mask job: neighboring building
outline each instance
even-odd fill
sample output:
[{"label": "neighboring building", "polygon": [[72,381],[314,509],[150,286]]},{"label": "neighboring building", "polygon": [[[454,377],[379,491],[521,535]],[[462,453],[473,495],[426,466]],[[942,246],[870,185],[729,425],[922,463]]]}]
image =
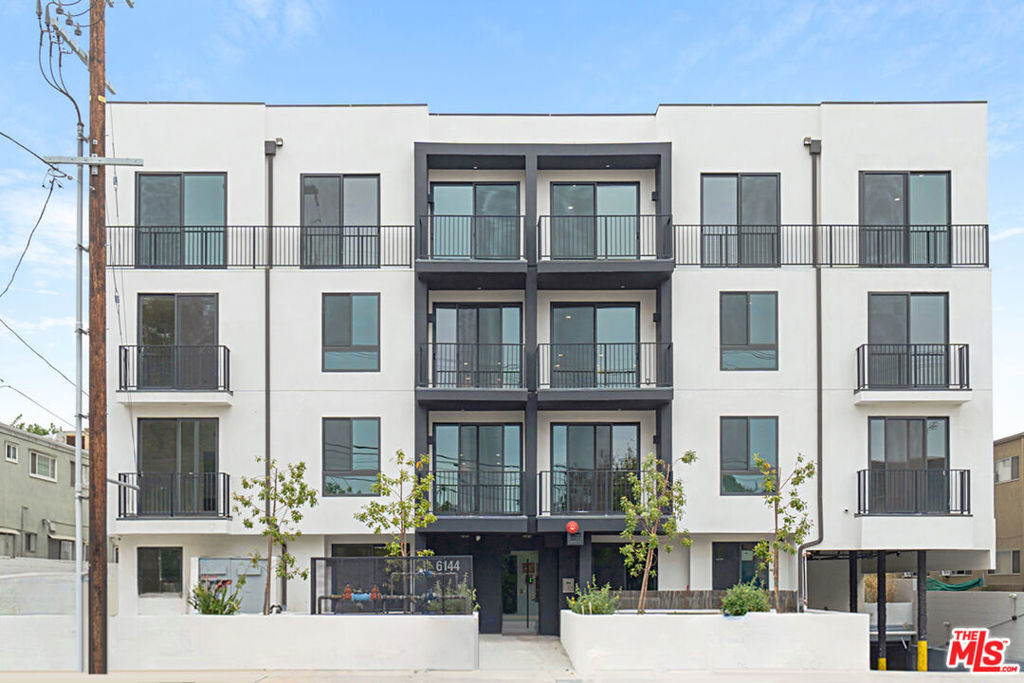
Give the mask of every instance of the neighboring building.
[{"label": "neighboring building", "polygon": [[996,549],[995,566],[985,578],[986,586],[994,590],[1024,590],[1024,579],[1021,572],[1021,552],[1024,547],[1024,486],[1020,474],[1021,459],[1024,454],[1024,432],[994,441],[994,475],[995,481],[994,504],[996,524]]},{"label": "neighboring building", "polygon": [[[74,449],[53,437],[38,436],[0,422],[0,443],[4,451],[0,463],[0,557],[20,557],[62,559],[74,559]],[[83,453],[83,481],[88,482],[88,453]],[[83,515],[83,543],[88,541],[87,517]]]},{"label": "neighboring building", "polygon": [[[303,535],[288,547],[304,568],[312,557],[374,554],[382,541],[353,519],[397,448],[432,455],[437,522],[416,535],[417,547],[473,556],[482,630],[555,632],[567,589],[592,577],[630,588],[618,549],[626,477],[650,451],[669,462],[692,448],[699,460],[673,470],[689,493],[684,520],[694,544],[658,557],[657,589],[720,590],[756,575],[752,546],[770,531],[771,516],[758,492],[754,452],[790,471],[798,453],[821,460],[822,506],[812,484],[804,492],[824,531],[805,563],[809,604],[847,608],[847,572],[868,573],[882,551],[892,572],[915,569],[915,550],[926,550],[929,567],[990,568],[995,548],[991,464],[991,275],[988,268],[986,110],[985,103],[827,103],[807,105],[662,105],[651,115],[436,115],[423,106],[288,106],[127,102],[109,105],[112,150],[145,160],[145,169],[107,171],[107,197],[123,225],[108,228],[109,472],[134,486],[110,497],[111,533],[120,539],[119,609],[125,612],[183,611],[201,559],[245,557],[263,544],[230,509],[240,476],[260,475],[266,446],[279,463],[303,461],[323,500],[302,519]],[[274,595],[293,612],[310,609],[310,585],[298,579]],[[802,566],[785,556],[780,588],[796,591]],[[569,520],[578,521],[582,545],[572,545],[564,532]]]},{"label": "neighboring building", "polygon": [[[76,435],[74,430],[63,430],[54,435],[68,445],[74,447],[75,443]],[[89,446],[89,429],[82,429],[82,441],[84,450],[88,450]]]}]

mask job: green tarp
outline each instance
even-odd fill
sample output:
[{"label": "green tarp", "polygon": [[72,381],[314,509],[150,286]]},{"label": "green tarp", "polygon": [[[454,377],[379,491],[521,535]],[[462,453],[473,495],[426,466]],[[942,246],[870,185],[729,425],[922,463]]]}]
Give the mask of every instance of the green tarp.
[{"label": "green tarp", "polygon": [[927,590],[932,591],[964,591],[983,586],[983,577],[979,577],[975,579],[961,583],[946,583],[930,577],[927,580]]}]

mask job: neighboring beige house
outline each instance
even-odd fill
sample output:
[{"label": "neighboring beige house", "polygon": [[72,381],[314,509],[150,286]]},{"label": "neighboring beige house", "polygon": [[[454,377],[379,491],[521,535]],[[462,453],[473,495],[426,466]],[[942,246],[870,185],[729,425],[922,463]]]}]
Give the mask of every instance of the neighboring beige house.
[{"label": "neighboring beige house", "polygon": [[[55,438],[38,436],[8,425],[0,423],[0,550],[0,557],[22,557],[60,559],[74,559],[74,448]],[[86,452],[83,458],[83,478],[88,481],[88,460]],[[88,527],[83,519],[83,537],[88,539]]]}]

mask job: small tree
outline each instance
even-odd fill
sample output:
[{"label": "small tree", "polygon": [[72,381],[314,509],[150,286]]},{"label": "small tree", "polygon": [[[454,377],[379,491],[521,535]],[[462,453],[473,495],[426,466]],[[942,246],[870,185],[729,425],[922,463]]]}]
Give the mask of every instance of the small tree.
[{"label": "small tree", "polygon": [[[272,574],[270,568],[275,546],[282,546],[281,558],[275,572],[278,577],[286,579],[301,577],[304,581],[308,576],[308,569],[297,569],[295,557],[283,549],[286,544],[301,535],[298,526],[303,517],[303,508],[307,505],[312,508],[317,505],[317,492],[304,482],[305,462],[288,463],[286,472],[280,469],[272,458],[269,462],[269,476],[240,478],[242,491],[233,493],[234,509],[242,518],[243,525],[248,529],[259,527],[262,535],[268,539],[266,552],[267,572],[264,596],[263,614],[269,614]],[[258,551],[253,551],[252,560],[254,565],[258,567],[263,559]],[[262,456],[256,456],[257,463],[266,462]]]},{"label": "small tree", "polygon": [[[386,555],[406,557],[410,554],[408,535],[417,529],[424,527],[437,520],[431,509],[429,494],[434,475],[429,473],[430,457],[425,454],[416,459],[405,455],[404,451],[397,449],[394,460],[399,474],[393,477],[382,472],[378,472],[378,480],[370,489],[382,499],[369,502],[355,515],[355,519],[369,527],[376,534],[391,534],[393,538],[386,546]],[[422,550],[416,555],[433,555],[432,551]]]},{"label": "small tree", "polygon": [[[630,472],[629,479],[631,495],[623,496],[621,502],[625,518],[624,528],[620,535],[627,542],[620,548],[627,569],[632,577],[643,575],[637,609],[638,614],[644,614],[649,577],[656,574],[652,566],[656,552],[661,546],[669,553],[676,542],[688,547],[692,542],[686,529],[679,531],[678,524],[685,507],[685,494],[681,481],[671,482],[671,463],[666,463],[649,453],[642,461],[640,476]],[[697,459],[693,450],[686,452],[679,461],[689,465]]]},{"label": "small tree", "polygon": [[58,433],[62,430],[51,422],[48,428],[36,423],[26,423],[22,418],[22,413],[14,418],[11,424],[14,427],[39,436],[47,436]]},{"label": "small tree", "polygon": [[774,533],[771,539],[763,539],[755,545],[754,553],[759,559],[761,568],[771,567],[773,588],[776,609],[780,609],[779,594],[779,550],[792,555],[796,554],[798,546],[804,541],[811,528],[807,503],[799,495],[798,487],[815,476],[815,463],[798,453],[795,467],[785,479],[780,481],[778,468],[755,454],[754,461],[762,476],[764,503],[773,510]]}]

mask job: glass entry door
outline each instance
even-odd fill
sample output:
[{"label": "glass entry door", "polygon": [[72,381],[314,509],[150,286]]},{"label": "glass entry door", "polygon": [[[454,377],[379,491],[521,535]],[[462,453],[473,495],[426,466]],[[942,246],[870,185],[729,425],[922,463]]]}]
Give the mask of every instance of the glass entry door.
[{"label": "glass entry door", "polygon": [[486,259],[507,260],[520,258],[519,231],[518,183],[434,183],[432,187],[431,246],[433,258],[447,259]]},{"label": "glass entry door", "polygon": [[554,259],[636,259],[639,255],[640,245],[639,222],[639,183],[577,183],[573,184],[551,184],[551,254]]},{"label": "glass entry door", "polygon": [[538,569],[538,551],[512,551],[503,557],[501,581],[502,589],[502,634],[537,634],[539,620]]},{"label": "glass entry door", "polygon": [[634,387],[639,384],[639,304],[552,304],[551,347],[551,386],[555,388]]},{"label": "glass entry door", "polygon": [[522,387],[521,310],[519,304],[437,304],[434,310],[434,348],[432,360],[434,387],[486,388]]}]

